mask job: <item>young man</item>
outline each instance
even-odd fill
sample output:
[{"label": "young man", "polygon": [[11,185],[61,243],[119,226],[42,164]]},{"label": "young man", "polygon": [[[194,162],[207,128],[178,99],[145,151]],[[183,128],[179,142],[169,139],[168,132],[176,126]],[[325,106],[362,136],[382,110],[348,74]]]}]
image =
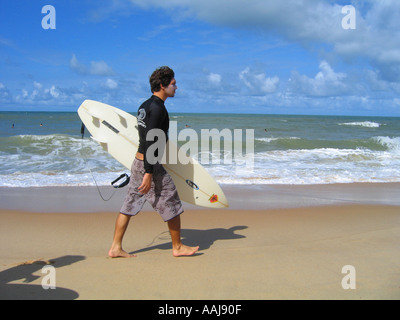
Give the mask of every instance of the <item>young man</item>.
[{"label": "young man", "polygon": [[177,88],[173,70],[168,67],[161,67],[154,71],[150,78],[150,84],[153,95],[139,107],[138,114],[139,147],[132,165],[131,172],[131,177],[127,194],[119,215],[116,222],[113,242],[108,254],[111,258],[122,257],[134,257],[122,249],[122,240],[129,223],[131,217],[135,215],[140,211],[147,200],[168,224],[169,230],[171,235],[173,255],[177,257],[182,256],[193,255],[198,251],[199,247],[189,247],[182,244],[180,235],[181,227],[180,215],[184,211],[175,186],[170,176],[165,170],[161,164],[155,161],[155,157],[148,150],[157,140],[152,141],[147,139],[147,135],[151,130],[156,129],[162,130],[167,138],[169,126],[169,116],[164,104],[165,100],[170,97],[174,97]]}]

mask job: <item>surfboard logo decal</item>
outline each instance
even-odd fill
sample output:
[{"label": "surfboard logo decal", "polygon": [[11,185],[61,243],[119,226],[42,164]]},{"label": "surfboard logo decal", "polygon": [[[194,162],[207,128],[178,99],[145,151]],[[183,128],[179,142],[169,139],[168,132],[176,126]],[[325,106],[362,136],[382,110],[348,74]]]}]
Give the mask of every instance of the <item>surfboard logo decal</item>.
[{"label": "surfboard logo decal", "polygon": [[102,123],[107,127],[114,132],[114,133],[119,134],[119,130],[114,127],[105,120],[103,120]]},{"label": "surfboard logo decal", "polygon": [[145,109],[141,108],[143,109],[139,109],[138,112],[137,120],[138,124],[139,125],[145,128],[146,128],[146,124],[145,124],[144,120],[146,117],[146,113]]},{"label": "surfboard logo decal", "polygon": [[209,199],[210,203],[213,203],[218,202],[218,195],[213,194]]},{"label": "surfboard logo decal", "polygon": [[192,181],[188,179],[187,178],[186,182],[189,186],[196,190],[199,190],[199,187]]}]

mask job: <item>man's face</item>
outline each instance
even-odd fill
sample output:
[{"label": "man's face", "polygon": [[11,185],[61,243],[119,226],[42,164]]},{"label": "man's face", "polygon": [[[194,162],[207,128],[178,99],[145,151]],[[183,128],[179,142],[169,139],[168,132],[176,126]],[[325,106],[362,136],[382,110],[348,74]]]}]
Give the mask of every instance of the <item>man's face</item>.
[{"label": "man's face", "polygon": [[177,89],[176,82],[175,78],[173,78],[170,83],[167,87],[164,87],[165,93],[166,93],[168,97],[174,97],[175,93],[175,92]]}]

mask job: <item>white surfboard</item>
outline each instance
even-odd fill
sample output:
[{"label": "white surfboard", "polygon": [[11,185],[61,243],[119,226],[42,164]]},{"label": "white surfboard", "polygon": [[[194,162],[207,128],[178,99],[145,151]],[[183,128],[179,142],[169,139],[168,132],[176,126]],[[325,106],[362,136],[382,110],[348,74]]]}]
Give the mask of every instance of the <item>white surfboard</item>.
[{"label": "white surfboard", "polygon": [[[139,137],[137,127],[137,121],[136,117],[122,110],[103,103],[91,100],[85,100],[78,109],[79,116],[94,140],[100,144],[102,148],[128,169],[130,169],[139,145]],[[228,208],[228,202],[221,188],[215,180],[195,159],[191,158],[191,161],[187,164],[182,164],[178,162],[177,164],[167,163],[162,165],[171,176],[177,188],[181,200],[195,205],[212,208]],[[178,150],[176,145],[170,146],[173,142],[169,141],[165,150]]]}]

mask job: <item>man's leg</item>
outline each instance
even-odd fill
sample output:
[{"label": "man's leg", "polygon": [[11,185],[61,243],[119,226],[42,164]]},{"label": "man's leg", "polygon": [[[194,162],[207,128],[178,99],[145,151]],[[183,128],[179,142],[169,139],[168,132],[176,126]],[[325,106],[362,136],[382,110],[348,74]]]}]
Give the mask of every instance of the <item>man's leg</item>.
[{"label": "man's leg", "polygon": [[116,221],[115,228],[114,237],[112,245],[110,250],[109,251],[108,255],[113,258],[122,257],[127,258],[131,257],[135,257],[135,255],[131,255],[123,250],[122,247],[122,240],[129,223],[131,216],[120,213]]},{"label": "man's leg", "polygon": [[175,257],[184,256],[189,256],[194,254],[198,251],[199,247],[189,247],[182,244],[181,239],[181,224],[180,215],[168,221],[168,225],[171,236],[173,249],[173,254]]}]

